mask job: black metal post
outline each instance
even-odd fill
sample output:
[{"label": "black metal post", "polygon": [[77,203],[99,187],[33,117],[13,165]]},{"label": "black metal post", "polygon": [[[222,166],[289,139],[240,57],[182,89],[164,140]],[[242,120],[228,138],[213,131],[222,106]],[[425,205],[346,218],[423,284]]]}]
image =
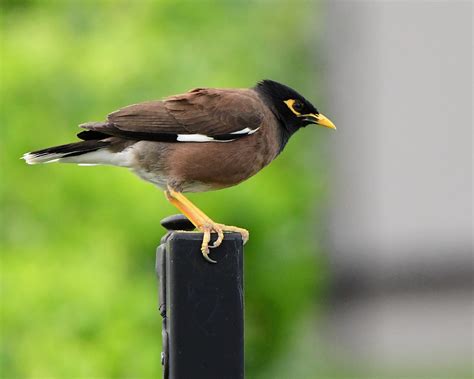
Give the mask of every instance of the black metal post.
[{"label": "black metal post", "polygon": [[163,346],[162,361],[164,372],[164,378],[178,379],[187,378],[244,378],[243,317],[243,249],[241,236],[237,233],[226,233],[222,246],[211,250],[211,258],[217,261],[215,265],[204,260],[200,252],[202,233],[189,232],[195,228],[184,216],[178,215],[162,219],[162,224],[168,231],[157,250],[156,267],[160,283],[159,307],[163,320]]}]

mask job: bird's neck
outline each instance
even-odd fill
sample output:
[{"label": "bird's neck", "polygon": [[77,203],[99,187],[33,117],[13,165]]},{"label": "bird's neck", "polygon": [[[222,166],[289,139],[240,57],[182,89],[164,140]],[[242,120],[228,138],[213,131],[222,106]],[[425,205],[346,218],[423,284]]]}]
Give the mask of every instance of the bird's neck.
[{"label": "bird's neck", "polygon": [[285,116],[285,109],[279,109],[275,104],[280,102],[279,100],[272,98],[272,96],[266,92],[256,88],[256,91],[260,97],[272,112],[278,124],[278,130],[280,137],[280,144],[279,153],[283,150],[291,136],[298,130],[300,129],[300,126],[297,126],[292,123],[292,120]]},{"label": "bird's neck", "polygon": [[290,130],[285,127],[284,122],[279,120],[280,127],[278,129],[280,140],[279,153],[281,153],[285,147],[288,142],[290,138],[294,133],[295,131]]}]

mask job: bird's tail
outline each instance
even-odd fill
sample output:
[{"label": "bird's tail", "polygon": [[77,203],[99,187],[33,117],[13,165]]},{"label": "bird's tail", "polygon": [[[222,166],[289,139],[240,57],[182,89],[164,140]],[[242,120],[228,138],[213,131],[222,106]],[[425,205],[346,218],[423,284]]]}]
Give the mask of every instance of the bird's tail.
[{"label": "bird's tail", "polygon": [[89,141],[84,141],[57,146],[31,152],[24,154],[22,158],[29,164],[33,164],[57,162],[84,163],[82,164],[98,163],[102,162],[92,162],[86,158],[90,153],[95,152],[107,146],[110,142],[97,140],[87,140]]}]

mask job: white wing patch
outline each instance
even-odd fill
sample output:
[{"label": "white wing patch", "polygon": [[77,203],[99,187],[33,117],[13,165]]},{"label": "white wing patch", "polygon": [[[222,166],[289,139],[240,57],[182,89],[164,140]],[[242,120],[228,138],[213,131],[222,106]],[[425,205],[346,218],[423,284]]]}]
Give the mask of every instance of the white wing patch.
[{"label": "white wing patch", "polygon": [[177,141],[182,142],[205,142],[214,141],[214,139],[205,135],[201,134],[178,134],[177,137]]},{"label": "white wing patch", "polygon": [[234,132],[233,132],[229,134],[234,134],[238,135],[245,134],[250,135],[254,133],[260,129],[260,127],[259,127],[255,129],[251,129],[247,127],[241,130]]},{"label": "white wing patch", "polygon": [[[221,136],[216,136],[214,137],[201,134],[177,134],[176,141],[181,142],[229,142],[234,141],[237,137],[242,137],[246,135],[250,135],[253,134],[261,128],[259,127],[255,129],[251,129],[247,127],[241,130],[227,134],[228,138]],[[232,138],[231,136],[235,136],[236,138]]]}]

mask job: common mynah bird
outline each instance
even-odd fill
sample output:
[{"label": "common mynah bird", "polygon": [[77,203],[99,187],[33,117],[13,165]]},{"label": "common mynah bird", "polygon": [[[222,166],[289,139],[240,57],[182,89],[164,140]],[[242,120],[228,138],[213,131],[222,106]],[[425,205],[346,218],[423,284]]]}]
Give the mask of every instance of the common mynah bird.
[{"label": "common mynah bird", "polygon": [[[249,239],[249,231],[237,227],[216,223],[184,196],[183,192],[202,192],[234,186],[254,175],[276,158],[296,131],[312,123],[334,129],[335,125],[301,95],[290,87],[271,80],[263,80],[250,89],[195,88],[186,93],[168,97],[162,100],[150,101],[127,106],[109,114],[106,121],[84,123],[79,126],[85,130],[76,135],[83,141],[48,148],[28,153],[22,156],[28,164],[59,162],[87,165],[105,164],[129,168],[139,176],[163,189],[168,200],[182,212],[203,234],[201,249],[204,258],[211,262],[216,262],[209,258],[209,248],[219,247],[224,238],[224,231],[241,233],[244,243]],[[217,233],[217,240],[210,246],[211,233]]]}]

